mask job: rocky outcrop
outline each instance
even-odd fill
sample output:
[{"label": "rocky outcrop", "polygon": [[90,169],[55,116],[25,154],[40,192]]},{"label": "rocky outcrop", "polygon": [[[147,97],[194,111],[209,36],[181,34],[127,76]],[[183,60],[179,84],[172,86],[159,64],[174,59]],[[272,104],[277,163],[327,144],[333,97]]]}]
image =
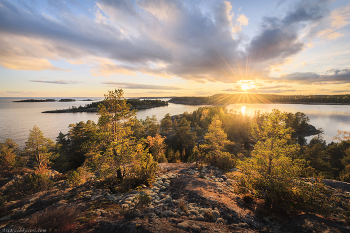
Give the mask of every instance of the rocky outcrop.
[{"label": "rocky outcrop", "polygon": [[[126,193],[113,193],[114,188],[109,189],[101,188],[103,185],[98,181],[91,180],[82,185],[75,187],[69,187],[62,181],[56,181],[55,187],[51,190],[35,194],[27,198],[6,204],[6,210],[0,216],[0,229],[24,229],[35,215],[46,213],[52,209],[65,208],[72,208],[79,209],[83,216],[76,220],[76,232],[137,232],[141,233],[152,232],[260,232],[304,232],[316,229],[325,229],[330,232],[350,232],[350,227],[341,222],[337,222],[309,215],[301,215],[282,222],[270,216],[256,216],[257,203],[246,203],[240,195],[236,194],[234,186],[236,180],[230,176],[226,175],[216,168],[209,166],[198,168],[193,164],[171,164],[165,163],[161,165],[154,182],[149,187],[145,186],[138,190],[133,190]],[[147,195],[151,198],[149,203],[143,208],[138,208],[139,195]],[[349,195],[343,192],[344,199]],[[302,225],[303,221],[311,224]],[[240,171],[233,169],[233,173]]]}]

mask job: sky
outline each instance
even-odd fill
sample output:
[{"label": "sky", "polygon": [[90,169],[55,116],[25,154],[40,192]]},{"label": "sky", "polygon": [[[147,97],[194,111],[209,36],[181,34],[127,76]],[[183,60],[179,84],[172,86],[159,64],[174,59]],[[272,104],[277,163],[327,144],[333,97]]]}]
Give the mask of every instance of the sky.
[{"label": "sky", "polygon": [[109,90],[123,89],[126,97],[208,96],[219,93],[231,94],[239,92],[293,95],[340,94],[350,94],[350,2],[346,0],[230,0],[225,1],[213,0],[90,0],[48,1],[34,0],[30,1],[0,0],[0,97],[103,97]]}]

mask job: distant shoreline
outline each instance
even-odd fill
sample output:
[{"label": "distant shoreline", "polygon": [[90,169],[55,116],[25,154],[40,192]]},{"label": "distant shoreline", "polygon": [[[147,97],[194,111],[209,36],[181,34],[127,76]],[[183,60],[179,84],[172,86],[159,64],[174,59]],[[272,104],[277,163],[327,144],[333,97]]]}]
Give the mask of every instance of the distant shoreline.
[{"label": "distant shoreline", "polygon": [[[148,100],[130,99],[126,99],[127,103],[130,104],[130,110],[139,110],[148,109],[165,106],[169,106],[167,101],[155,100]],[[89,112],[94,113],[98,112],[98,106],[103,102],[101,101],[97,102],[94,102],[90,104],[84,105],[86,106],[73,107],[68,109],[52,110],[41,112],[44,113],[74,113]]]},{"label": "distant shoreline", "polygon": [[169,101],[169,103],[177,104],[197,106],[204,105],[217,105],[217,106],[233,104],[295,104],[314,105],[350,105],[350,103],[331,103],[313,102],[278,102],[260,103],[222,103],[218,104],[212,103],[193,103],[177,101]]}]

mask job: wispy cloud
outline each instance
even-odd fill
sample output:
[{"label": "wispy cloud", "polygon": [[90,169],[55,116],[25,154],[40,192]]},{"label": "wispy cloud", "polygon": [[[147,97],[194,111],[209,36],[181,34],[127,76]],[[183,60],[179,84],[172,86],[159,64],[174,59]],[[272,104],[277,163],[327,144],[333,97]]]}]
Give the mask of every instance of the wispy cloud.
[{"label": "wispy cloud", "polygon": [[6,93],[11,94],[28,94],[29,95],[36,94],[36,92],[28,91],[6,91]]},{"label": "wispy cloud", "polygon": [[102,84],[104,84],[112,86],[117,86],[124,89],[147,89],[164,90],[179,90],[183,89],[183,88],[172,86],[155,85],[147,84],[128,83],[126,82],[117,82],[110,81],[106,82],[102,82]]},{"label": "wispy cloud", "polygon": [[40,79],[42,80],[29,80],[32,82],[44,83],[53,84],[77,84],[81,82],[77,81],[59,80],[44,80]]},{"label": "wispy cloud", "polygon": [[291,83],[304,84],[345,84],[350,83],[350,69],[346,69],[340,70],[332,69],[323,74],[320,74],[312,72],[299,72],[287,74],[277,78],[271,78],[270,81],[275,81]]}]

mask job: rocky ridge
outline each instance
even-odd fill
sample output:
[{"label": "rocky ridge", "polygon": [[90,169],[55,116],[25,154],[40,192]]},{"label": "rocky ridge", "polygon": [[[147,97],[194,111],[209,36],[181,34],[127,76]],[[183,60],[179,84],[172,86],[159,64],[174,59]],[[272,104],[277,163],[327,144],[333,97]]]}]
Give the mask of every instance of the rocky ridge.
[{"label": "rocky ridge", "polygon": [[[0,229],[21,229],[31,227],[35,218],[41,217],[44,222],[44,217],[54,210],[76,210],[77,217],[74,223],[74,232],[328,232],[350,232],[350,226],[345,226],[343,222],[305,214],[297,215],[287,220],[258,215],[259,203],[246,203],[240,195],[235,194],[234,186],[235,180],[231,179],[214,167],[207,166],[199,169],[193,164],[160,164],[160,169],[157,173],[156,181],[149,187],[144,186],[140,189],[125,193],[115,193],[110,189],[101,189],[98,181],[91,180],[82,185],[75,187],[67,187],[64,180],[56,182],[54,188],[48,191],[35,194],[27,198],[6,204],[6,211],[0,219]],[[151,198],[149,203],[140,209],[139,203],[142,196]],[[339,192],[339,196],[350,197],[349,192]]]}]

